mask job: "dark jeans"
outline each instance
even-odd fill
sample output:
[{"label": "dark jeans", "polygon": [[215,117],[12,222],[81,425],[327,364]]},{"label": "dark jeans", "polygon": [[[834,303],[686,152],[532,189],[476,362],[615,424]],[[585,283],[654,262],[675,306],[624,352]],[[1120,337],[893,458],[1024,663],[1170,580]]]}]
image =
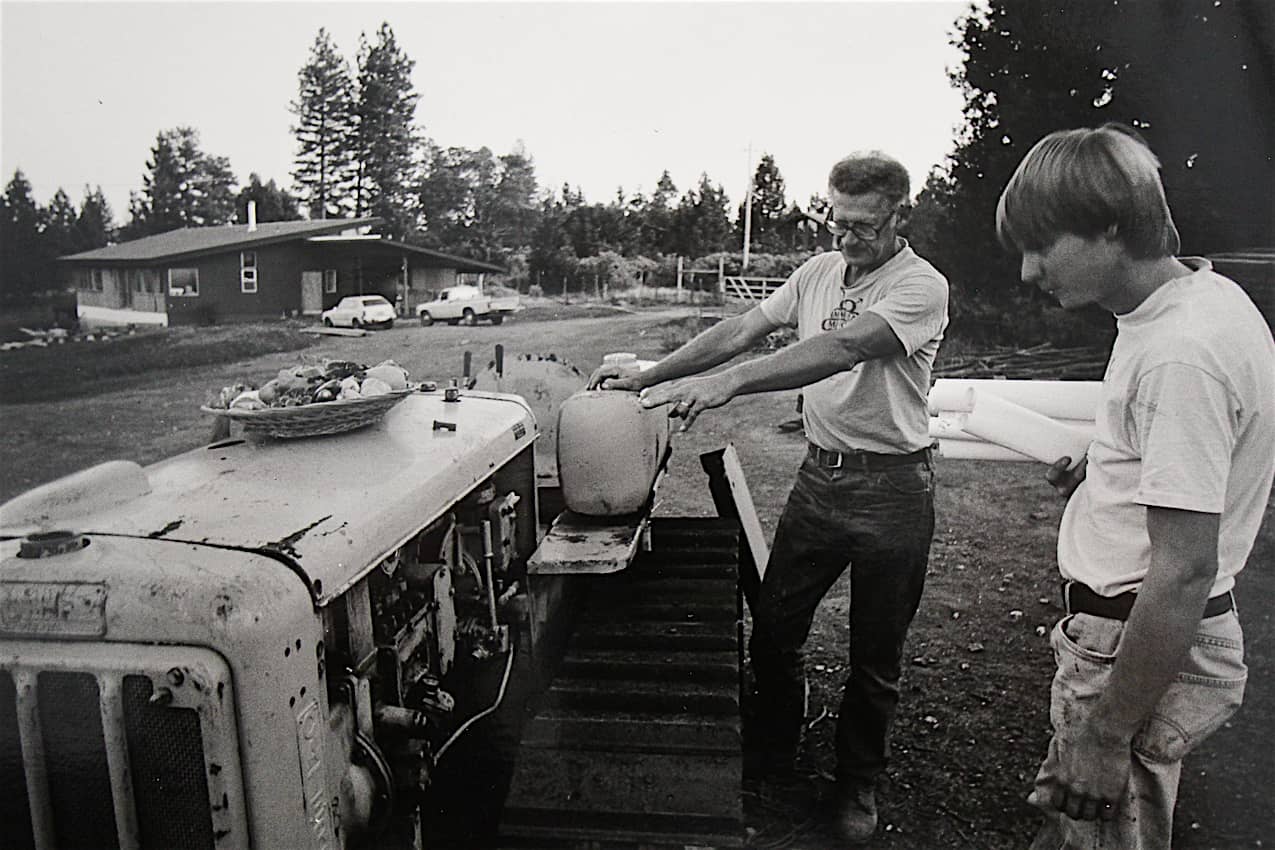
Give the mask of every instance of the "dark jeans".
[{"label": "dark jeans", "polygon": [[803,464],[779,522],[768,565],[752,606],[753,624],[750,653],[756,687],[753,740],[749,743],[774,764],[795,756],[804,719],[806,687],[803,650],[817,606],[848,565],[851,570],[850,607],[850,665],[836,731],[837,779],[869,782],[884,770],[889,754],[888,736],[898,701],[904,640],[922,593],[934,523],[932,466],[926,461],[872,470],[821,467],[809,455]]}]

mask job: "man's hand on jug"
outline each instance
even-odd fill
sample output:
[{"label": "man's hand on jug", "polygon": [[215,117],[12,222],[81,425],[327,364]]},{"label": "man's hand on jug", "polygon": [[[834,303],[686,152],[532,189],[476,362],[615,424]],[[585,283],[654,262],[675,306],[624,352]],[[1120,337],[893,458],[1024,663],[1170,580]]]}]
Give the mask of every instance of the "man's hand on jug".
[{"label": "man's hand on jug", "polygon": [[640,369],[637,365],[627,364],[604,364],[593,371],[589,379],[587,389],[601,389],[637,391],[643,389],[640,380]]}]

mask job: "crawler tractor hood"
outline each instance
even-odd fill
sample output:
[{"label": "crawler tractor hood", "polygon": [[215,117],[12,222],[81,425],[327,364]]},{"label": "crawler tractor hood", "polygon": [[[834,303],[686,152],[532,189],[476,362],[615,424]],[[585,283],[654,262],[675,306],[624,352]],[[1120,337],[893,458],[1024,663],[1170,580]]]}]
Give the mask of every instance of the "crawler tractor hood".
[{"label": "crawler tractor hood", "polygon": [[[450,403],[441,392],[411,394],[372,427],[339,435],[291,440],[226,440],[141,468],[117,461],[47,484],[0,506],[0,535],[13,537],[61,529],[87,534],[162,540],[283,556],[295,565],[319,606],[332,600],[408,539],[404,536],[446,512],[459,497],[529,445],[539,433],[529,407],[517,396],[471,392]],[[0,543],[0,556],[7,560],[17,554],[18,539]]]}]

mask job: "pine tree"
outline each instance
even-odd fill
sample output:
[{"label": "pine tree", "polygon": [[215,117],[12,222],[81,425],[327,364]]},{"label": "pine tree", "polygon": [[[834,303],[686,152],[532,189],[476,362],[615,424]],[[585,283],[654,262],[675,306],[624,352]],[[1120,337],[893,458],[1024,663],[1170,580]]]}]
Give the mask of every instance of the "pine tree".
[{"label": "pine tree", "polygon": [[417,228],[417,212],[413,189],[417,185],[419,140],[414,124],[415,111],[419,96],[414,90],[410,76],[415,64],[400,48],[388,23],[383,23],[372,46],[361,37],[358,78],[356,214],[382,217],[388,234],[401,237]]},{"label": "pine tree", "polygon": [[46,289],[43,277],[44,260],[40,235],[40,212],[32,193],[32,186],[19,168],[5,187],[0,215],[0,300],[20,298]]},{"label": "pine tree", "polygon": [[706,174],[702,174],[697,188],[684,194],[673,216],[675,235],[672,246],[675,253],[695,257],[727,249],[732,239],[732,229],[728,216],[729,199],[720,185],[713,185]]},{"label": "pine tree", "polygon": [[[779,252],[793,249],[796,231],[792,221],[786,216],[788,204],[785,195],[785,182],[771,154],[764,153],[752,179],[753,198],[750,223],[752,248],[758,251]],[[742,243],[742,239],[746,214],[745,205],[741,204],[738,211],[738,225],[736,233]]]},{"label": "pine tree", "polygon": [[298,99],[290,104],[290,110],[297,118],[297,123],[291,128],[297,139],[298,148],[292,177],[313,220],[340,216],[352,213],[352,183],[354,163],[355,94],[354,83],[348,64],[337,52],[326,30],[321,27],[311,48],[309,61],[298,73]]},{"label": "pine tree", "polygon": [[130,195],[131,220],[126,229],[128,238],[160,233],[179,228],[226,224],[234,220],[234,185],[236,181],[227,158],[207,154],[200,149],[198,133],[189,126],[159,131],[143,180],[143,192]]},{"label": "pine tree", "polygon": [[1052,5],[990,0],[972,8],[958,23],[956,41],[965,58],[951,77],[964,96],[964,125],[945,167],[932,175],[919,199],[910,230],[915,246],[949,276],[953,286],[953,321],[1024,338],[1039,331],[1031,322],[1053,306],[1018,284],[1017,260],[996,243],[994,224],[996,201],[1018,162],[1041,137],[1056,130],[1118,122],[1138,129],[1163,163],[1162,175],[1186,253],[1206,253],[1271,243],[1275,238],[1275,210],[1269,198],[1275,175],[1275,69],[1269,51],[1275,21],[1265,0],[1183,0],[1173,3],[1084,0]]},{"label": "pine tree", "polygon": [[99,185],[92,192],[86,184],[84,194],[75,223],[74,240],[76,253],[106,246],[114,239],[115,227],[112,210]]},{"label": "pine tree", "polygon": [[42,253],[51,259],[76,252],[75,230],[78,216],[76,208],[64,190],[59,187],[48,205],[39,211]]},{"label": "pine tree", "polygon": [[674,234],[673,229],[673,204],[677,197],[677,188],[668,171],[664,169],[651,196],[640,208],[640,232],[639,243],[641,250],[654,254],[673,253]]},{"label": "pine tree", "polygon": [[494,208],[492,214],[492,228],[496,243],[505,250],[529,246],[536,211],[535,200],[537,185],[533,160],[527,153],[523,144],[520,140],[510,153],[499,157],[499,176],[494,189]]}]

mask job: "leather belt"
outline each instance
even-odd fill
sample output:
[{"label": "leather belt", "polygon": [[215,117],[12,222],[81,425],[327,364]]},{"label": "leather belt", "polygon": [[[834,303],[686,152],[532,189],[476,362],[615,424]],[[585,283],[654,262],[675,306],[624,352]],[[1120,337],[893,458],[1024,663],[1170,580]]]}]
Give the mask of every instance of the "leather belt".
[{"label": "leather belt", "polygon": [[[1123,621],[1127,620],[1132,610],[1137,594],[1131,590],[1112,597],[1101,596],[1082,583],[1071,581],[1063,583],[1063,601],[1068,614],[1085,613],[1104,618]],[[1234,609],[1235,605],[1232,592],[1227,592],[1208,599],[1202,617],[1206,619],[1226,613]]]},{"label": "leather belt", "polygon": [[820,466],[833,469],[856,469],[866,471],[925,462],[930,460],[931,453],[929,447],[906,454],[887,454],[864,451],[843,452],[827,450],[810,443],[808,455]]}]

